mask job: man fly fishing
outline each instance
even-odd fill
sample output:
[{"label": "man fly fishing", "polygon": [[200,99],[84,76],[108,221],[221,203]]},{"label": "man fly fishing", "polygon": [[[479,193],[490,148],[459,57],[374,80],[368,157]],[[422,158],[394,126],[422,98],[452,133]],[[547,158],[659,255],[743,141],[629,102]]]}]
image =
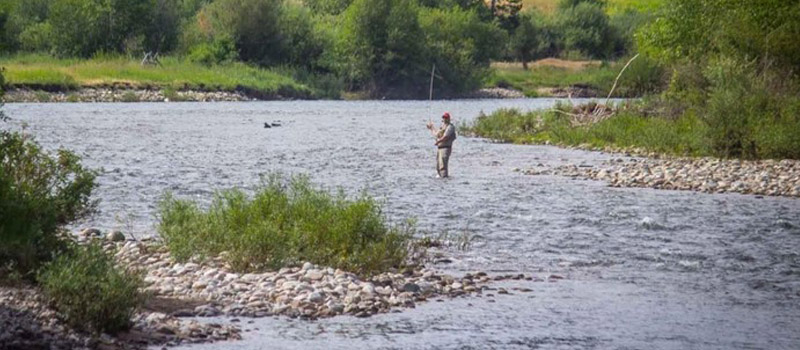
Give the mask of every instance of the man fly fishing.
[{"label": "man fly fishing", "polygon": [[434,127],[433,122],[429,121],[426,126],[436,140],[435,144],[438,148],[437,155],[437,176],[441,178],[448,178],[448,164],[450,155],[451,155],[453,142],[456,138],[456,128],[451,122],[449,113],[445,112],[442,116],[442,125],[438,129]]}]

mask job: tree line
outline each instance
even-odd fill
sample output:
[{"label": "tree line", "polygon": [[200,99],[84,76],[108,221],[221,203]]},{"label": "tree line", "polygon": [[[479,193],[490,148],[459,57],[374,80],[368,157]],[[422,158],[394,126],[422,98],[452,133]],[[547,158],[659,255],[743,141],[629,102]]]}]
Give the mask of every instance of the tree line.
[{"label": "tree line", "polygon": [[555,14],[542,14],[533,9],[523,9],[520,0],[484,1],[478,0],[161,0],[9,0],[0,5],[0,53],[39,52],[62,57],[90,58],[100,55],[142,55],[146,52],[176,55],[194,62],[211,65],[240,61],[264,67],[283,67],[308,83],[332,85],[332,89],[364,92],[373,96],[426,96],[431,67],[436,64],[437,92],[455,94],[479,88],[487,73],[491,60],[520,60],[524,63],[543,57],[558,56],[581,58],[612,59],[626,55],[633,47],[633,30],[645,21],[646,15],[632,11],[608,17],[603,0],[561,0]]}]

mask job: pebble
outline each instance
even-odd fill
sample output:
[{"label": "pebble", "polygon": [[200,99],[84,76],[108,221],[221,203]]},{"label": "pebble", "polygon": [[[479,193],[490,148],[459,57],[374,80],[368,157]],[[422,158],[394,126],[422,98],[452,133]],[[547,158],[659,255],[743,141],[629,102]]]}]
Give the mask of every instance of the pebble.
[{"label": "pebble", "polygon": [[[147,291],[154,297],[206,301],[203,305],[174,311],[169,314],[142,311],[134,316],[134,327],[146,334],[160,334],[150,345],[172,345],[240,338],[241,330],[233,325],[215,325],[197,322],[193,317],[211,317],[223,315],[234,317],[264,317],[276,315],[313,319],[347,314],[359,317],[368,317],[379,313],[396,312],[398,308],[414,308],[417,302],[429,300],[442,300],[472,293],[478,295],[492,279],[485,272],[476,272],[457,278],[420,266],[395,272],[386,272],[365,280],[351,273],[306,262],[296,267],[287,267],[276,271],[242,274],[236,273],[221,259],[191,260],[185,263],[176,262],[166,248],[158,240],[142,241],[123,241],[103,240],[104,248],[111,250],[116,249],[114,256],[120,266],[140,270],[143,274]],[[0,329],[0,348],[9,345],[2,340],[16,337],[18,327]],[[84,338],[79,335],[73,341],[64,336],[65,348],[83,347]],[[42,318],[58,323],[55,313],[40,303]],[[14,309],[0,307],[0,324],[25,324],[11,317],[11,322],[3,323],[3,311]],[[5,297],[0,288],[0,305],[19,303]],[[72,334],[65,326],[56,336]],[[92,229],[83,231],[94,236],[100,230]],[[110,341],[119,342],[124,341],[112,337]]]},{"label": "pebble", "polygon": [[800,160],[758,160],[754,161],[707,158],[666,158],[659,156],[659,158],[627,159],[614,159],[604,162],[599,166],[589,168],[570,164],[547,169],[534,168],[523,171],[527,175],[558,175],[576,178],[600,180],[608,182],[611,187],[642,187],[671,190],[688,190],[709,193],[719,193],[732,192],[762,196],[777,196],[800,197]]},{"label": "pebble", "polygon": [[[149,346],[176,345],[182,343],[205,343],[220,340],[241,339],[239,328],[233,326],[204,324],[193,320],[180,319],[175,316],[157,312],[137,312],[132,319],[132,336],[119,338],[103,333],[99,337],[73,330],[61,321],[54,310],[50,309],[44,296],[36,289],[25,287],[0,287],[0,349],[79,349],[88,348],[137,349]],[[136,333],[147,336],[137,338]]]}]

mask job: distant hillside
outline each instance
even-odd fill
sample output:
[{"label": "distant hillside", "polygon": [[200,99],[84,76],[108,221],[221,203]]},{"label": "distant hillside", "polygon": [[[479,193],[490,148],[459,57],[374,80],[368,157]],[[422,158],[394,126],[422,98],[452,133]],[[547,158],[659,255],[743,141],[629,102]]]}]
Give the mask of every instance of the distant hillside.
[{"label": "distant hillside", "polygon": [[[636,9],[640,11],[651,11],[658,7],[664,0],[608,0],[608,13],[612,14],[623,11],[629,8]],[[523,0],[523,10],[529,8],[534,7],[545,13],[550,13],[554,12],[560,0]]]}]

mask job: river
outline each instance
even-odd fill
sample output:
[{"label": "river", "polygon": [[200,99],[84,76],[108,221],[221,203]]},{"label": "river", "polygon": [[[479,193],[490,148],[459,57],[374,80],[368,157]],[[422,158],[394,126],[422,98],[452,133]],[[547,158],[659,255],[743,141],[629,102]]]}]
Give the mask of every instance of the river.
[{"label": "river", "polygon": [[[450,180],[435,179],[433,140],[423,125],[448,110],[458,124],[499,108],[547,108],[554,99],[514,100],[410,101],[292,101],[243,103],[12,104],[5,107],[14,128],[27,123],[27,131],[48,148],[63,146],[75,150],[89,167],[102,168],[96,195],[101,213],[77,226],[119,230],[137,237],[153,235],[157,201],[168,190],[181,197],[208,202],[214,190],[233,187],[254,189],[263,175],[275,172],[308,174],[314,183],[355,194],[364,189],[384,202],[387,215],[394,220],[415,217],[422,232],[470,240],[469,249],[446,248],[448,259],[435,267],[455,275],[477,270],[493,274],[520,273],[542,278],[554,273],[566,278],[552,282],[520,281],[499,282],[494,286],[530,288],[532,292],[425,302],[414,309],[362,319],[346,317],[310,321],[281,318],[243,319],[244,339],[240,341],[186,347],[190,349],[293,349],[298,348],[401,349],[800,349],[800,203],[799,199],[607,187],[604,183],[551,176],[526,176],[511,169],[569,163],[593,165],[618,155],[536,146],[499,144],[460,135],[453,149]],[[280,127],[264,128],[264,122],[281,123]]]}]

